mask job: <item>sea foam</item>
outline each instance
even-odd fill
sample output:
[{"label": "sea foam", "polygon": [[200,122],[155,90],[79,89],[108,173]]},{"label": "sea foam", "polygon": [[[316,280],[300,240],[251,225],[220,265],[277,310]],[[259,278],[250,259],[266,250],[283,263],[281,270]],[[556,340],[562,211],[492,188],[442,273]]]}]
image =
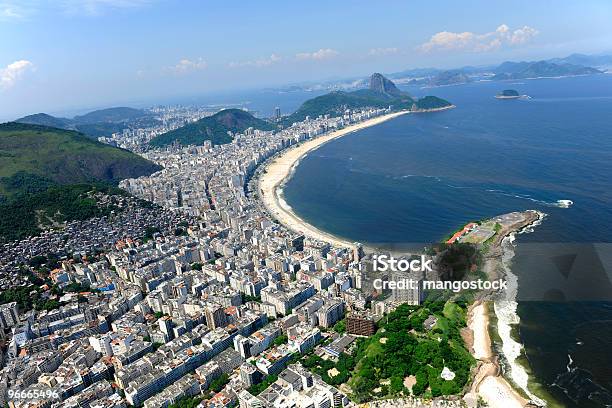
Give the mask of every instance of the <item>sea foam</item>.
[{"label": "sea foam", "polygon": [[528,388],[528,384],[529,376],[525,368],[519,364],[517,360],[523,352],[523,345],[512,337],[512,326],[520,324],[520,318],[517,312],[518,304],[516,300],[518,291],[518,278],[511,270],[512,259],[515,253],[515,235],[519,234],[532,232],[534,227],[541,224],[542,220],[547,214],[538,212],[538,220],[527,226],[516,233],[511,234],[502,241],[503,252],[502,263],[505,273],[508,285],[507,296],[502,300],[496,300],[494,303],[494,309],[497,320],[497,327],[498,333],[502,341],[502,348],[501,353],[507,364],[506,368],[507,374],[514,383],[524,391],[533,402],[539,406],[546,406],[546,402],[534,395]]}]

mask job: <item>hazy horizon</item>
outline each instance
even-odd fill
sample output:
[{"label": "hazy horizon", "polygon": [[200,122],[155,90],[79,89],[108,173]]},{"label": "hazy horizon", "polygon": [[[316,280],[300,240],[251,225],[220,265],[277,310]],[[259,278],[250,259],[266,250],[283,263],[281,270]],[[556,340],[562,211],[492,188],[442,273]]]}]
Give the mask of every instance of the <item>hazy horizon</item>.
[{"label": "hazy horizon", "polygon": [[145,106],[186,98],[339,78],[363,77],[373,72],[388,73],[423,67],[452,68],[497,64],[507,60],[536,60],[567,56],[572,53],[601,54],[612,50],[612,29],[607,23],[612,17],[612,8],[604,1],[591,1],[578,4],[568,1],[556,2],[554,7],[523,1],[517,2],[510,8],[481,1],[461,2],[442,1],[433,6],[395,1],[383,1],[373,5],[366,1],[296,4],[273,1],[263,4],[244,4],[238,9],[229,10],[219,1],[107,0],[61,1],[28,0],[0,2],[0,38],[9,38],[0,55],[0,121],[40,112],[62,114],[118,105]]}]

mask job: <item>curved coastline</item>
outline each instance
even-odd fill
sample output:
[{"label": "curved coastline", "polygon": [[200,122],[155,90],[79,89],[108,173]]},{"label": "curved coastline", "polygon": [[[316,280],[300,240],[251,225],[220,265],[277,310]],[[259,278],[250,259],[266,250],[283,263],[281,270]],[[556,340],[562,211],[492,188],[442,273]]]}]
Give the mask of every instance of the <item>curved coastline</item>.
[{"label": "curved coastline", "polygon": [[294,213],[292,209],[286,202],[283,197],[282,187],[291,177],[300,160],[308,153],[328,142],[359,130],[382,123],[410,112],[408,111],[400,111],[379,116],[309,140],[285,151],[273,158],[266,165],[263,172],[258,180],[258,189],[261,201],[269,213],[273,217],[290,230],[303,234],[308,237],[327,242],[337,247],[354,247],[354,242],[348,240],[323,231],[308,223]]},{"label": "curved coastline", "polygon": [[[518,279],[511,269],[511,263],[514,253],[516,235],[532,232],[534,227],[540,224],[547,215],[539,211],[529,210],[535,217],[524,225],[502,236],[499,245],[499,252],[484,261],[490,278],[502,278],[508,282],[508,290],[503,298],[485,302],[478,299],[469,309],[468,325],[473,334],[472,355],[480,362],[471,390],[472,395],[479,395],[493,408],[540,406],[546,406],[547,402],[535,395],[528,387],[529,375],[526,368],[517,361],[524,351],[519,339],[512,338],[512,327],[519,323],[520,318],[516,312],[517,301]],[[493,335],[502,341],[501,343],[493,342]],[[494,325],[489,316],[496,320]]]},{"label": "curved coastline", "polygon": [[506,374],[513,384],[529,397],[532,404],[539,406],[544,406],[548,405],[546,401],[529,389],[529,378],[528,367],[523,366],[518,360],[520,356],[524,354],[524,347],[519,338],[515,338],[512,333],[513,327],[517,327],[520,322],[520,317],[517,312],[518,278],[513,272],[511,268],[516,246],[515,240],[517,235],[533,232],[534,228],[542,223],[548,215],[538,211],[536,220],[504,238],[502,242],[502,258],[501,265],[509,285],[508,298],[493,301],[493,311],[497,320],[497,333],[502,342],[499,353],[505,360],[507,368]]},{"label": "curved coastline", "polygon": [[[309,140],[286,150],[274,157],[265,165],[264,170],[257,180],[257,187],[261,202],[272,217],[291,230],[338,247],[353,247],[355,243],[347,239],[323,231],[305,221],[297,215],[283,197],[283,186],[291,177],[302,159],[310,152],[330,141],[362,129],[379,124],[410,112],[402,111],[380,116]],[[522,381],[516,381],[516,373],[523,368],[513,361],[514,372],[503,373],[498,361],[500,357],[506,359],[505,350],[493,350],[491,338],[493,328],[487,315],[489,311],[494,313],[499,321],[498,305],[478,301],[470,307],[469,326],[473,333],[473,354],[480,362],[481,368],[473,380],[471,394],[484,397],[491,406],[500,408],[513,407],[521,408],[532,404],[541,406],[546,404],[527,390]],[[529,232],[542,221],[545,215],[536,211],[538,215],[535,221],[528,224],[504,237],[503,253],[505,260],[511,259],[513,254],[508,254],[507,244],[511,244],[517,234]],[[515,277],[508,268],[503,269],[505,279]],[[532,400],[526,399],[515,389],[518,388]],[[507,337],[504,342],[516,340]],[[506,374],[510,381],[505,378]]]}]

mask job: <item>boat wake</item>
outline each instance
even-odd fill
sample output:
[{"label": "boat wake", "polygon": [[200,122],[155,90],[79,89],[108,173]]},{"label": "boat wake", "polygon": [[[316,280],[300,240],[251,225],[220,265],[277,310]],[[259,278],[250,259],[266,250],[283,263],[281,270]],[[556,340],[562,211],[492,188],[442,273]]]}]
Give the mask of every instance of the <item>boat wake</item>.
[{"label": "boat wake", "polygon": [[[546,207],[568,208],[574,204],[573,200],[565,199],[561,199],[554,201],[547,201],[531,197],[529,194],[519,194],[497,189],[485,189],[486,192],[494,193],[506,196],[530,201]],[[438,176],[428,175],[419,175],[407,174],[399,177],[403,179],[413,177],[418,177],[434,179],[438,182],[443,182],[442,178]],[[474,186],[464,186],[446,183],[447,186],[454,189],[476,189],[482,191],[480,187]]]},{"label": "boat wake", "polygon": [[566,199],[562,199],[551,202],[534,198],[529,195],[523,194],[509,193],[505,191],[501,190],[493,189],[488,189],[485,191],[489,192],[498,193],[498,194],[515,198],[531,201],[540,205],[550,207],[564,208],[568,208],[574,204],[572,200]]},{"label": "boat wake", "polygon": [[[485,189],[479,186],[451,184],[449,181],[442,177],[433,175],[404,174],[400,176],[386,175],[385,177],[397,180],[415,178],[431,179],[436,182],[445,183],[449,188],[458,189],[472,189],[514,198],[530,201],[544,207],[553,207],[566,209],[574,205],[574,201],[567,199],[559,199],[555,201],[549,201],[532,197],[531,195],[518,193],[497,189]],[[349,171],[357,173],[372,174],[371,172],[356,168],[350,168]]]},{"label": "boat wake", "polygon": [[[554,201],[547,201],[535,198],[527,194],[519,194],[497,189],[487,189],[484,191],[499,194],[505,196],[521,199],[530,201],[546,207],[568,208],[574,204],[573,200],[565,199],[561,199]],[[436,180],[438,182],[445,182],[440,176],[426,175],[420,175],[408,174],[398,177],[404,179],[414,177],[418,177],[432,179]],[[446,183],[447,186],[454,189],[474,189],[481,190],[481,187],[473,186],[464,186]]]}]

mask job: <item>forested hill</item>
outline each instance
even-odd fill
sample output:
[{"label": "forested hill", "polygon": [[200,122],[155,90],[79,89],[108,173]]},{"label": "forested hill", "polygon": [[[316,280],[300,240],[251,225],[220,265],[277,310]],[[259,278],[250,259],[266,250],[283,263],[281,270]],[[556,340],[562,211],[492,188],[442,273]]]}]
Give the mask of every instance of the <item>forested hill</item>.
[{"label": "forested hill", "polygon": [[151,147],[161,147],[177,143],[184,145],[201,145],[205,141],[210,141],[215,145],[230,143],[233,139],[227,132],[238,133],[243,133],[247,128],[251,128],[262,130],[273,130],[277,127],[269,122],[256,118],[246,111],[239,109],[225,109],[211,116],[206,117],[177,129],[158,136],[150,141]]},{"label": "forested hill", "polygon": [[11,123],[0,124],[0,215],[0,243],[23,238],[40,233],[43,224],[56,226],[66,221],[88,219],[95,216],[108,215],[112,208],[99,205],[96,199],[100,194],[121,195],[126,193],[114,186],[121,179],[148,175],[160,169],[157,165],[128,151],[97,142],[78,132],[37,125]]},{"label": "forested hill", "polygon": [[122,179],[148,175],[160,169],[157,165],[131,152],[95,141],[78,132],[37,125],[33,125],[10,122],[0,125],[0,194],[9,195],[32,188],[31,183],[46,183],[69,184],[101,181],[115,184]]}]

